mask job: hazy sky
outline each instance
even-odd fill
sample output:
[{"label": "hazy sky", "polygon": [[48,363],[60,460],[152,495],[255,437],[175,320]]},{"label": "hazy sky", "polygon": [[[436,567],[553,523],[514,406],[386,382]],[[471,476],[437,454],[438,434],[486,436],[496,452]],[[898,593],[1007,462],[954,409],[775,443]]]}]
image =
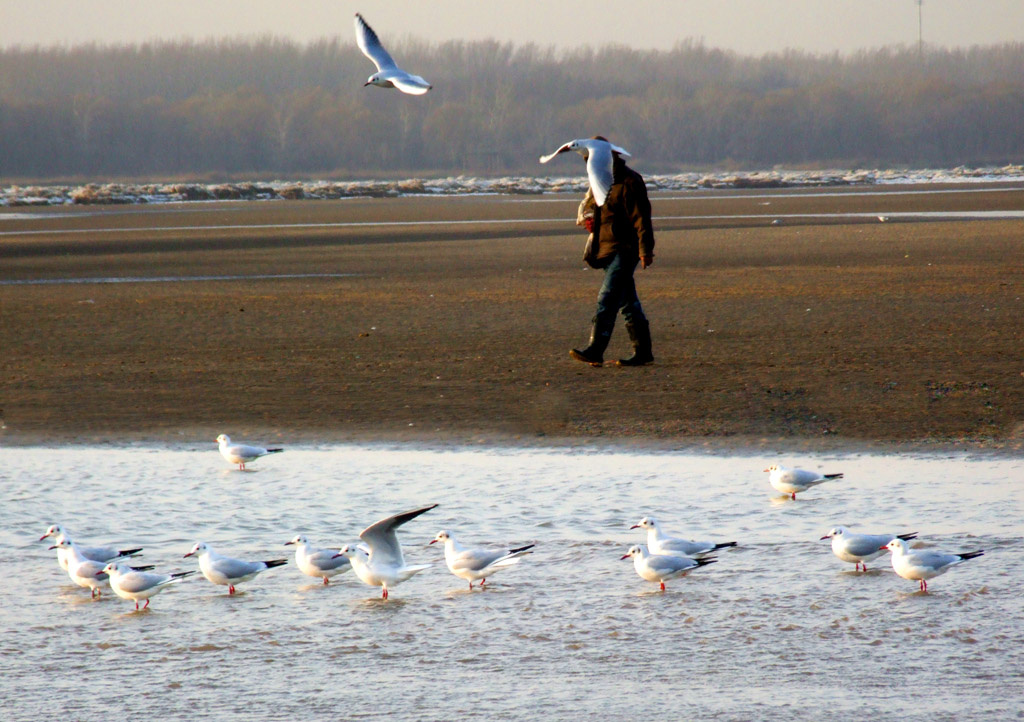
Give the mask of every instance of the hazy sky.
[{"label": "hazy sky", "polygon": [[[133,43],[156,39],[215,38],[274,34],[303,42],[324,37],[353,36],[352,15],[358,9],[387,44],[409,35],[433,42],[457,39],[473,40],[487,38],[563,48],[616,42],[639,48],[669,48],[687,38],[702,39],[706,45],[754,55],[791,48],[820,53],[918,43],[918,9],[916,0],[569,0],[392,0],[384,2],[341,0],[102,0],[0,0],[0,46],[98,43]],[[1024,0],[923,0],[924,42],[946,48],[1024,40]]]}]

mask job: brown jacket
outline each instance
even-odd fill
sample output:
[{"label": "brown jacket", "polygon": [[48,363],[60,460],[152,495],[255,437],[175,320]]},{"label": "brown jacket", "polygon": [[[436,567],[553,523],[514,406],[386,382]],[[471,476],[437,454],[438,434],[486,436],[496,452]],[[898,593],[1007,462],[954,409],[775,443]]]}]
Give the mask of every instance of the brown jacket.
[{"label": "brown jacket", "polygon": [[616,252],[621,253],[625,258],[637,260],[641,257],[653,257],[655,242],[651,218],[651,207],[643,178],[616,156],[614,162],[614,180],[605,202],[595,217],[594,233],[599,242],[598,262],[605,261],[605,266]]}]

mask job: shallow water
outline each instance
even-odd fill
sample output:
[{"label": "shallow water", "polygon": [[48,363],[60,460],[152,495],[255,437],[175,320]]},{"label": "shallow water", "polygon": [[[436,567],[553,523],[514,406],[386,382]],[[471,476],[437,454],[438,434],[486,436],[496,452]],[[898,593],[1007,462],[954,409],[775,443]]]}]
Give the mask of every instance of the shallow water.
[{"label": "shallow water", "polygon": [[[1024,611],[1019,560],[1024,544],[1024,459],[962,455],[819,455],[800,458],[586,449],[432,448],[401,446],[291,447],[240,472],[222,461],[213,444],[176,447],[2,449],[0,524],[5,591],[0,656],[0,695],[5,719],[219,719],[241,714],[243,719],[608,719],[795,720],[840,716],[872,720],[1018,719],[1024,696]],[[288,556],[290,563],[240,586],[236,596],[196,576],[156,597],[143,613],[108,592],[97,602],[69,581],[39,537],[55,521],[66,525],[80,541],[145,545],[144,561],[167,571],[197,568],[184,554],[199,539],[231,555],[264,559]],[[441,504],[400,531],[410,561],[439,563],[396,589],[388,602],[348,572],[327,586],[299,573],[284,542],[302,531],[318,546],[342,545],[377,518],[436,502]],[[987,553],[932,581],[928,594],[893,574],[885,556],[860,575],[834,557],[820,536],[836,523],[874,532],[920,532],[919,544],[954,552],[984,548]],[[741,543],[714,564],[668,584],[666,593],[639,578],[620,556],[643,536],[627,528],[645,514],[657,515],[671,533]],[[471,592],[443,566],[442,550],[425,545],[443,527],[471,544],[537,545],[536,552]],[[773,461],[846,474],[844,480],[816,487],[793,502],[772,490],[762,469]]]}]

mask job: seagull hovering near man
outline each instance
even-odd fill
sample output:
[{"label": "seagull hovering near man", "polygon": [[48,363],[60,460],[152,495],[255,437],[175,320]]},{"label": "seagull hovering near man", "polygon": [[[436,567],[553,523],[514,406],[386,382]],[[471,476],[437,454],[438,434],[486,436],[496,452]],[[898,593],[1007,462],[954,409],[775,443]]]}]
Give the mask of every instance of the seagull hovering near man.
[{"label": "seagull hovering near man", "polygon": [[578,139],[567,142],[551,154],[539,158],[540,163],[547,163],[559,154],[569,151],[576,151],[586,159],[589,182],[596,203],[599,207],[603,206],[613,182],[613,172],[614,154],[631,157],[627,151],[598,136],[590,139]]},{"label": "seagull hovering near man", "polygon": [[375,32],[365,21],[360,14],[355,13],[355,29],[358,48],[377,66],[377,72],[369,77],[364,86],[373,85],[383,88],[397,88],[406,94],[421,95],[432,89],[432,85],[421,76],[411,74],[397,66],[394,60],[383,46]]}]

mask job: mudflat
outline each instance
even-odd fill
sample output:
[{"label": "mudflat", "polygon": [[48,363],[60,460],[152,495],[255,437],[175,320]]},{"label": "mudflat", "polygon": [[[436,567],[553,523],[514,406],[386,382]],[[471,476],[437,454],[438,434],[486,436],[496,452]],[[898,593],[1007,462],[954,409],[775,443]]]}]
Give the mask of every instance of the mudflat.
[{"label": "mudflat", "polygon": [[[578,197],[567,195],[350,199],[346,200],[0,209],[0,401],[3,443],[139,441],[211,441],[220,432],[250,442],[368,440],[635,442],[649,444],[783,444],[818,446],[952,444],[1021,449],[1024,440],[1024,219],[926,215],[1024,209],[1024,187],[909,187],[654,193],[656,264],[636,274],[639,293],[651,322],[656,363],[644,368],[590,367],[569,359],[568,349],[586,344],[601,275],[580,263],[585,236],[573,225]],[[612,361],[631,352],[620,322],[606,357]]]}]

